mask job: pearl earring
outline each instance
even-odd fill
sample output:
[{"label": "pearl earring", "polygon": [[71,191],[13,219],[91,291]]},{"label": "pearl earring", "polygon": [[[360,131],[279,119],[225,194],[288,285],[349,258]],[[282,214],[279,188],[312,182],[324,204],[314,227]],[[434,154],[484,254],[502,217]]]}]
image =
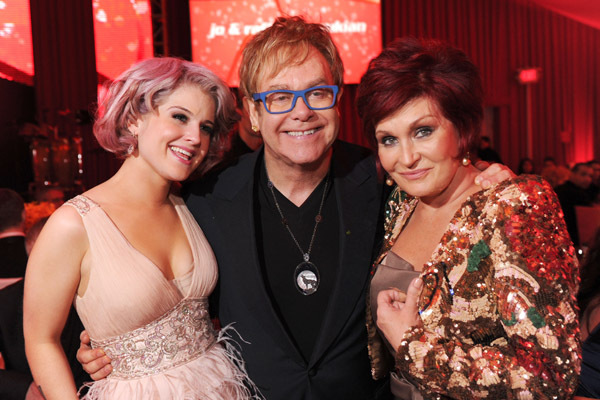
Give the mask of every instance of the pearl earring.
[{"label": "pearl earring", "polygon": [[468,152],[462,159],[461,164],[466,167],[470,165],[471,161],[470,159],[470,155]]}]

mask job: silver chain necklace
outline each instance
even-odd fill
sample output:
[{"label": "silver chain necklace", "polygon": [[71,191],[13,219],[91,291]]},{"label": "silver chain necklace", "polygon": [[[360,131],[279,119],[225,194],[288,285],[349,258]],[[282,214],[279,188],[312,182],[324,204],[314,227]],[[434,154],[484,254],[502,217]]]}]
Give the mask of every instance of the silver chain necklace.
[{"label": "silver chain necklace", "polygon": [[267,185],[270,190],[276,207],[281,218],[282,223],[286,228],[303,257],[303,261],[295,268],[294,275],[294,283],[297,289],[304,295],[311,295],[317,291],[320,281],[320,274],[315,264],[310,261],[310,255],[318,226],[322,219],[321,213],[323,208],[329,181],[329,173],[326,177],[323,193],[318,213],[315,217],[315,224],[309,246],[305,253],[292,231],[283,213],[274,193],[274,186],[267,173]]}]

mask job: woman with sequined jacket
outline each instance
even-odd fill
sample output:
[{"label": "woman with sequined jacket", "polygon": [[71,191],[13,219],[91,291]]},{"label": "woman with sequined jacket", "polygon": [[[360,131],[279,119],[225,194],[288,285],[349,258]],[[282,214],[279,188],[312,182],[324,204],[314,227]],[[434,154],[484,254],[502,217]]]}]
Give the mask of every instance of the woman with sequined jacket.
[{"label": "woman with sequined jacket", "polygon": [[[570,398],[575,390],[580,366],[577,312],[574,299],[577,289],[577,262],[555,194],[544,180],[531,176],[514,178],[483,190],[472,182],[477,170],[471,163],[470,156],[477,140],[483,115],[482,86],[477,69],[462,51],[436,41],[401,39],[394,42],[372,61],[359,86],[357,104],[365,133],[377,148],[381,164],[389,175],[388,184],[395,185],[386,208],[384,245],[374,267],[367,316],[372,373],[376,380],[392,370],[392,390],[396,398],[525,399]],[[407,270],[416,270],[419,277],[412,279]]]}]

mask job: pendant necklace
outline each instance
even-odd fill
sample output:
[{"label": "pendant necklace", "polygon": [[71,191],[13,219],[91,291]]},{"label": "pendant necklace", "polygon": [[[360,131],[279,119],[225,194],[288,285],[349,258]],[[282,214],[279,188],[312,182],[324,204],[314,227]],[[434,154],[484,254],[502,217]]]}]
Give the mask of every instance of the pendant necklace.
[{"label": "pendant necklace", "polygon": [[316,292],[319,286],[320,280],[320,274],[315,264],[310,261],[310,255],[318,226],[322,219],[321,213],[323,207],[329,181],[329,173],[326,177],[321,201],[317,215],[315,217],[315,224],[309,246],[306,252],[302,249],[298,241],[292,231],[277,201],[273,188],[274,186],[267,173],[267,183],[273,197],[274,202],[281,218],[281,222],[286,228],[303,257],[303,261],[296,267],[293,275],[295,287],[304,295],[310,295]]}]

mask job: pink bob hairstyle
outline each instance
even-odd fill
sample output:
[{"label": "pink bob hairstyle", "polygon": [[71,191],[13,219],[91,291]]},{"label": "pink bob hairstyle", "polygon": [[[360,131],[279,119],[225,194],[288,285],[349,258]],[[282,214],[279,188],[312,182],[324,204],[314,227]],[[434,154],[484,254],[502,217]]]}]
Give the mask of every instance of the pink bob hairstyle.
[{"label": "pink bob hairstyle", "polygon": [[376,148],[375,129],[380,122],[405,106],[410,102],[422,97],[432,100],[444,117],[453,124],[459,136],[459,158],[463,157],[469,152],[473,153],[477,146],[483,117],[483,89],[478,69],[468,58],[464,52],[439,41],[410,38],[401,38],[394,41],[385,48],[379,56],[371,60],[368,69],[361,79],[357,97],[357,110],[363,124],[363,132],[369,142]]},{"label": "pink bob hairstyle", "polygon": [[239,118],[235,106],[235,100],[231,91],[219,77],[204,66],[177,58],[166,57],[146,59],[135,64],[110,83],[106,94],[99,105],[94,126],[94,133],[100,145],[105,149],[121,158],[127,157],[127,149],[131,144],[136,145],[137,139],[128,131],[128,126],[149,112],[155,112],[162,101],[182,85],[197,85],[211,97],[215,104],[214,131],[212,135],[208,154],[199,169],[205,171],[218,162],[218,155],[227,139],[227,134]]}]

